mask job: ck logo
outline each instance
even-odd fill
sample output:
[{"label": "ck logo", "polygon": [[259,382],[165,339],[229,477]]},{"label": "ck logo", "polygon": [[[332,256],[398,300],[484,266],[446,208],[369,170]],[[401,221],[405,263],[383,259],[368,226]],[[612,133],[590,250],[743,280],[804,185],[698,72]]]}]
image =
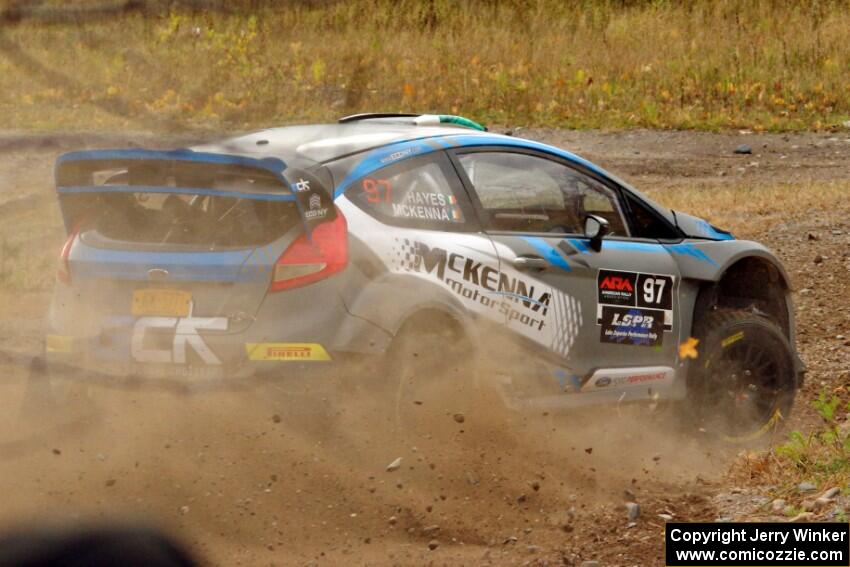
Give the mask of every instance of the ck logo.
[{"label": "ck logo", "polygon": [[[204,341],[198,332],[199,329],[212,330],[227,330],[228,321],[227,317],[192,317],[193,305],[190,303],[189,316],[180,318],[172,317],[142,317],[137,320],[134,326],[131,342],[131,354],[134,359],[140,362],[153,363],[170,363],[185,364],[187,347],[191,347],[205,364],[221,364],[220,360]],[[149,329],[174,329],[174,337],[171,349],[151,348],[145,348],[144,343],[145,332]]]},{"label": "ck logo", "polygon": [[310,182],[300,177],[298,182],[294,184],[296,192],[304,192],[310,190]]}]

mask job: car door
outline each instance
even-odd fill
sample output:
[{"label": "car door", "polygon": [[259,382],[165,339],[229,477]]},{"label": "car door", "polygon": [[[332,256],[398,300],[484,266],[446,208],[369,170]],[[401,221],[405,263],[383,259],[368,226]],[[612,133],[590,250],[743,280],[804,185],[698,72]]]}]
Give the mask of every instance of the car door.
[{"label": "car door", "polygon": [[[500,263],[498,292],[507,300],[505,325],[512,334],[522,337],[524,342],[561,364],[582,383],[579,389],[672,380],[672,366],[679,342],[677,300],[679,273],[676,263],[661,242],[631,236],[618,187],[569,161],[544,153],[488,148],[456,150],[453,154],[456,166],[474,201],[484,230],[495,243]],[[583,234],[583,222],[588,213],[606,218],[611,230],[597,251]]]}]

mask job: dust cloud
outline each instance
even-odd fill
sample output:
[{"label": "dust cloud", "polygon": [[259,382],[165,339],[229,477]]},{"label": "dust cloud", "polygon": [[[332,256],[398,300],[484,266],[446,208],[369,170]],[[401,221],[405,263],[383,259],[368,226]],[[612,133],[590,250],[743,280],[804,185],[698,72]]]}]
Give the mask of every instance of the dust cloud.
[{"label": "dust cloud", "polygon": [[[725,460],[691,432],[683,432],[674,412],[651,411],[645,406],[606,406],[571,412],[519,412],[506,408],[496,387],[485,378],[494,374],[492,365],[479,361],[462,369],[434,365],[417,391],[400,393],[406,386],[369,363],[333,370],[176,386],[168,380],[93,379],[89,372],[54,371],[47,382],[23,360],[5,364],[1,491],[5,496],[2,519],[6,527],[42,520],[73,522],[88,520],[132,519],[157,524],[180,536],[201,556],[223,564],[296,563],[313,559],[337,562],[353,553],[362,562],[412,561],[432,545],[452,546],[462,555],[535,530],[567,538],[577,516],[602,507],[615,510],[650,483],[654,491],[697,475],[708,478],[719,473]],[[396,471],[387,466],[400,458]]]}]

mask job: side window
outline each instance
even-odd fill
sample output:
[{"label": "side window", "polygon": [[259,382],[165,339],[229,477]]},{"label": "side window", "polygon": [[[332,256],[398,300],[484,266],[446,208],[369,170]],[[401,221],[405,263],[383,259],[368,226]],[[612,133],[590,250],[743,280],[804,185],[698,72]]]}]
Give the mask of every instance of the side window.
[{"label": "side window", "polygon": [[631,212],[633,236],[656,239],[674,239],[679,237],[678,233],[666,223],[659,219],[657,215],[653,213],[642,203],[637,199],[630,196],[628,202]]},{"label": "side window", "polygon": [[411,159],[387,167],[357,181],[346,191],[346,195],[361,208],[378,219],[393,225],[421,228],[438,228],[444,230],[466,230],[467,214],[464,192],[446,156],[440,152],[419,158]]},{"label": "side window", "polygon": [[628,236],[621,210],[615,192],[587,175],[555,161],[527,154],[500,152],[474,152],[457,156],[475,191],[488,219],[483,221],[488,229],[519,232],[544,232],[578,234],[583,233],[583,220],[588,213],[604,217],[609,221],[612,235]]}]

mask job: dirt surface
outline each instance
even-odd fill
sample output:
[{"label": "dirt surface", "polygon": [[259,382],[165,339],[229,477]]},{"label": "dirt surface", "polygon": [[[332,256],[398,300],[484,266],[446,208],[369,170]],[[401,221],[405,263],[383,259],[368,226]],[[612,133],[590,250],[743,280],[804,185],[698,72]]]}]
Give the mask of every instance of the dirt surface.
[{"label": "dirt surface", "polygon": [[[605,566],[662,565],[663,514],[679,520],[708,520],[751,513],[745,508],[728,508],[722,495],[741,493],[726,474],[738,451],[677,430],[677,421],[645,407],[613,407],[568,415],[516,415],[472,394],[410,408],[434,425],[432,434],[412,435],[395,425],[393,408],[361,383],[383,378],[329,373],[250,382],[202,392],[161,386],[108,389],[92,386],[92,405],[71,416],[52,406],[25,407],[29,359],[38,354],[58,249],[64,234],[50,183],[53,159],[67,149],[126,145],[173,146],[181,142],[149,136],[71,135],[50,137],[9,132],[0,135],[0,214],[2,218],[1,363],[0,494],[5,495],[0,520],[7,527],[48,520],[73,523],[133,518],[167,527],[209,563],[225,565],[445,564],[576,565],[595,559]],[[520,130],[516,134],[557,144],[594,160],[657,197],[685,187],[808,181],[842,182],[850,176],[850,138],[825,134],[765,135],[634,131],[622,133]],[[850,387],[850,304],[847,281],[850,269],[850,206],[840,201],[834,207],[793,215],[766,231],[748,234],[776,250],[794,279],[801,353],[810,370],[790,426],[805,429],[813,420],[808,403],[822,387]],[[625,501],[639,502],[641,514],[633,523],[627,516]],[[732,154],[739,144],[749,144],[752,155]],[[748,232],[745,218],[734,229]],[[401,457],[397,471],[386,467]]]}]

